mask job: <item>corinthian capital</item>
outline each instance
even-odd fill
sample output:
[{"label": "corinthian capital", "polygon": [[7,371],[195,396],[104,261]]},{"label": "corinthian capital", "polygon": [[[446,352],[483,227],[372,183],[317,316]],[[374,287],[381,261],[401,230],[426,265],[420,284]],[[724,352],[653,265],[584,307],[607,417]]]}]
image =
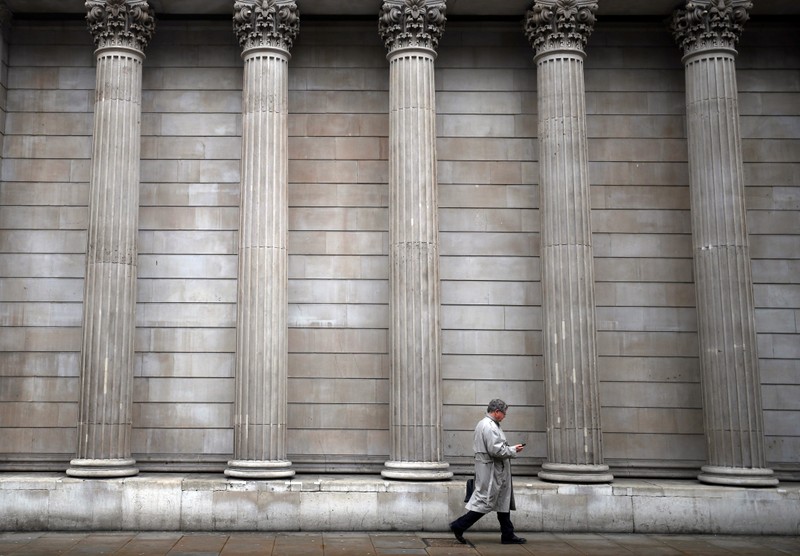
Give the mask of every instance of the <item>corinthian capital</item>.
[{"label": "corinthian capital", "polygon": [[527,11],[525,21],[525,33],[534,51],[538,54],[551,50],[572,49],[583,51],[593,30],[594,24],[596,20],[595,13],[598,9],[598,2],[594,0],[535,0],[531,8]]},{"label": "corinthian capital", "polygon": [[379,14],[379,32],[389,52],[402,48],[415,47],[422,47],[436,50],[446,22],[446,0],[385,0]]},{"label": "corinthian capital", "polygon": [[710,48],[734,48],[743,30],[744,24],[749,18],[749,11],[752,7],[750,0],[687,0],[684,6],[674,11],[670,27],[676,41],[686,54]]},{"label": "corinthian capital", "polygon": [[87,0],[85,4],[87,11],[86,19],[96,47],[121,46],[132,48],[143,51],[152,37],[155,27],[155,20],[153,10],[146,0]]},{"label": "corinthian capital", "polygon": [[237,0],[234,5],[233,26],[240,45],[244,49],[262,46],[268,46],[280,48],[287,51],[291,50],[293,43],[299,32],[299,24],[300,18],[298,6],[293,0]]}]

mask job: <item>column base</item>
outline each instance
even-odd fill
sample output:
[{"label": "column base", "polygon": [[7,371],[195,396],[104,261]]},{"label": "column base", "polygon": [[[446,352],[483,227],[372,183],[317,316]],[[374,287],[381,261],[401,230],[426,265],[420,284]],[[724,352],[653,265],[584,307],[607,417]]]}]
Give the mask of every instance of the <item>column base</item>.
[{"label": "column base", "polygon": [[546,481],[572,483],[608,483],[613,481],[613,476],[609,471],[609,467],[603,464],[599,465],[581,464],[544,463],[541,470],[538,474],[539,478]]},{"label": "column base", "polygon": [[252,479],[276,479],[293,477],[296,473],[291,467],[291,462],[283,460],[230,460],[224,472],[226,476],[235,478]]},{"label": "column base", "polygon": [[139,471],[135,464],[135,459],[82,459],[78,458],[70,461],[70,468],[66,469],[66,474],[71,477],[88,478],[113,478],[133,476],[137,475]]},{"label": "column base", "polygon": [[771,487],[776,486],[779,482],[777,478],[773,476],[773,470],[766,468],[747,468],[716,466],[702,466],[700,475],[698,475],[698,480],[704,483],[711,484],[731,486],[752,487]]},{"label": "column base", "polygon": [[449,464],[445,462],[419,462],[397,461],[386,461],[384,470],[380,473],[382,477],[388,479],[414,481],[436,481],[449,480],[453,477],[453,473],[449,469]]}]

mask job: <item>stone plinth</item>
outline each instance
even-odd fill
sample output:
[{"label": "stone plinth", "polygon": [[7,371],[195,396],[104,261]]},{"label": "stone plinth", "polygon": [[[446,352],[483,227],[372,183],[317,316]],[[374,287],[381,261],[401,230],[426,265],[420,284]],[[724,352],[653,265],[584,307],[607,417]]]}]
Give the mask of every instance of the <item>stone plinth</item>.
[{"label": "stone plinth", "polygon": [[[464,512],[464,477],[447,481],[417,482],[387,481],[375,475],[299,475],[289,480],[266,481],[227,479],[219,474],[141,474],[132,478],[86,481],[54,473],[3,473],[0,477],[0,531],[283,531],[427,531],[448,533],[448,522]],[[702,484],[696,481],[616,479],[613,485],[554,484],[534,477],[514,476],[516,508],[513,519],[518,531],[678,534],[800,535],[800,483],[784,483],[777,489],[733,488]],[[476,531],[497,531],[497,520],[485,518],[473,526]]]}]

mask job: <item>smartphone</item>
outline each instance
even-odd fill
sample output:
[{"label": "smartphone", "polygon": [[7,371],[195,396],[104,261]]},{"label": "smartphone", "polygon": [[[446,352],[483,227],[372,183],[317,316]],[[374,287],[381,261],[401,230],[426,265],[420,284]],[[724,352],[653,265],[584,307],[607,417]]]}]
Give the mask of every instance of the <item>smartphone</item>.
[{"label": "smartphone", "polygon": [[526,446],[526,443],[522,442],[524,443],[521,443],[521,446],[524,446],[522,447]]}]

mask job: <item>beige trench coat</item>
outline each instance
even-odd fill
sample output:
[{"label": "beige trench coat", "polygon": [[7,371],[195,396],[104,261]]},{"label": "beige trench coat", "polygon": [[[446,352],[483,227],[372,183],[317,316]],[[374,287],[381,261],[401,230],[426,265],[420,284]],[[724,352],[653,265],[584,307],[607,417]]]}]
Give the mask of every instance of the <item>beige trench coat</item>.
[{"label": "beige trench coat", "polygon": [[486,514],[492,511],[503,512],[508,512],[515,509],[513,493],[510,459],[517,457],[517,453],[513,447],[508,445],[505,435],[498,422],[487,414],[476,426],[474,436],[473,449],[475,453],[475,489],[470,499],[466,505],[466,509]]}]

